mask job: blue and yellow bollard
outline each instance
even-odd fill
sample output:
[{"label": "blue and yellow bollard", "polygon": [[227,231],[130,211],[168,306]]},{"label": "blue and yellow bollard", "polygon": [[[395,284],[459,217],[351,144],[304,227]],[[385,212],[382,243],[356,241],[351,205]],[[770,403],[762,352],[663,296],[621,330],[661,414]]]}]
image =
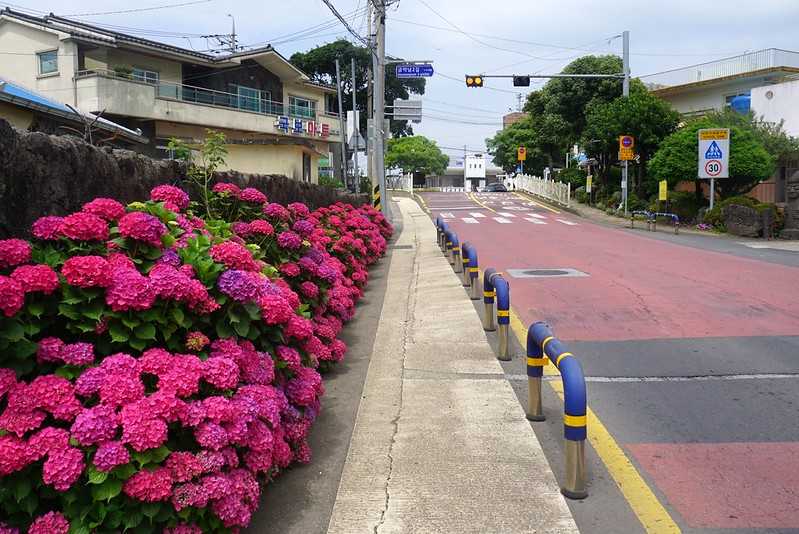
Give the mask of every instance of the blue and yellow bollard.
[{"label": "blue and yellow bollard", "polygon": [[442,253],[446,253],[446,239],[447,241],[446,234],[449,229],[447,224],[442,218],[440,225],[439,242],[439,246],[442,252]]},{"label": "blue and yellow bollard", "polygon": [[535,325],[531,325],[528,330],[526,343],[527,345],[526,351],[527,355],[526,367],[528,380],[528,405],[526,414],[526,418],[531,421],[539,422],[546,420],[543,414],[541,389],[542,385],[543,368],[550,362],[543,353],[540,345],[536,341],[533,332]]},{"label": "blue and yellow bollard", "polygon": [[509,284],[500,274],[494,276],[493,283],[496,293],[496,301],[497,327],[499,342],[498,359],[504,361],[510,361],[511,357],[509,353],[509,336],[510,314]]},{"label": "blue and yellow bollard", "polygon": [[477,251],[470,243],[465,243],[461,246],[463,252],[464,274],[464,286],[469,288],[469,295],[472,300],[479,300],[480,296],[479,271]]},{"label": "blue and yellow bollard", "polygon": [[451,242],[452,243],[451,250],[451,258],[450,262],[453,267],[454,273],[459,273],[462,271],[462,267],[460,253],[461,249],[459,240],[456,233],[452,231]]},{"label": "blue and yellow bollard", "polygon": [[452,251],[453,241],[452,241],[454,233],[452,230],[448,229],[445,232],[445,254],[451,266],[453,264],[452,255]]},{"label": "blue and yellow bollard", "polygon": [[[566,460],[566,468],[565,481],[561,489],[564,496],[573,499],[583,499],[587,497],[586,482],[585,443],[587,435],[587,407],[585,378],[579,361],[553,335],[548,326],[542,322],[532,324],[527,334],[533,338],[533,343],[540,347],[540,353],[533,351],[534,355],[538,354],[549,359],[559,370],[562,378],[564,397],[564,429]],[[528,349],[531,342],[528,337]]]},{"label": "blue and yellow bollard", "polygon": [[492,281],[492,279],[496,272],[494,268],[489,268],[484,272],[483,279],[483,296],[484,304],[483,327],[485,331],[492,331],[496,330],[494,319],[494,306],[496,293]]}]

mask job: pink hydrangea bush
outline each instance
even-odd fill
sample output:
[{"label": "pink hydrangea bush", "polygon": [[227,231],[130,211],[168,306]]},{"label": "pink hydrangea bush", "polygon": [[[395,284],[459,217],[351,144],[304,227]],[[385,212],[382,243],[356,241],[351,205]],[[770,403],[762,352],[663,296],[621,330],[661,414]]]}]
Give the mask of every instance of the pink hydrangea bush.
[{"label": "pink hydrangea bush", "polygon": [[307,435],[321,407],[324,369],[345,357],[346,344],[337,337],[362,294],[368,267],[382,255],[392,228],[375,209],[338,204],[312,212],[304,204],[274,205],[256,189],[217,183],[209,201],[220,220],[206,221],[195,216],[186,193],[170,185],[154,188],[150,200],[124,206],[111,199],[95,199],[74,215],[41,218],[33,225],[33,241],[0,240],[0,484],[12,491],[0,492],[0,531],[41,532],[96,531],[232,532],[247,526],[260,500],[261,487],[293,464],[312,460]]}]

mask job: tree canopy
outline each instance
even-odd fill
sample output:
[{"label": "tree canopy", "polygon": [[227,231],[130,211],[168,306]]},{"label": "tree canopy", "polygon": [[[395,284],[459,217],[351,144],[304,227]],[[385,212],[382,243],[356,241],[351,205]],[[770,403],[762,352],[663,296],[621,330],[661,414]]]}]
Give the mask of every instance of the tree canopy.
[{"label": "tree canopy", "polygon": [[[368,72],[372,62],[372,55],[367,48],[355,45],[344,39],[316,47],[306,52],[297,52],[290,57],[291,63],[304,72],[315,82],[335,85],[336,77],[335,61],[338,57],[340,63],[342,84],[342,98],[345,111],[352,108],[353,85],[356,89],[358,108],[361,112],[360,129],[365,133],[366,127],[368,101],[367,88]],[[393,69],[386,69],[386,106],[393,104],[394,99],[408,99],[411,93],[421,95],[425,93],[425,79],[397,79]],[[391,120],[391,132],[396,137],[413,134],[413,130],[408,121],[395,121]],[[356,79],[354,85],[351,74],[351,57],[356,61]]]},{"label": "tree canopy", "polygon": [[751,115],[741,115],[730,110],[708,114],[701,118],[690,121],[677,131],[666,138],[652,158],[649,167],[651,173],[656,180],[667,180],[670,186],[682,180],[699,180],[697,176],[698,158],[698,130],[705,128],[730,128],[730,151],[729,164],[730,177],[716,180],[716,191],[722,199],[747,193],[757,183],[771,176],[774,172],[776,159],[766,148],[766,140],[773,135],[772,127],[765,127]]},{"label": "tree canopy", "polygon": [[416,135],[389,139],[385,159],[386,168],[401,168],[404,172],[416,175],[440,175],[445,172],[449,159],[436,145],[434,141],[422,136]]}]

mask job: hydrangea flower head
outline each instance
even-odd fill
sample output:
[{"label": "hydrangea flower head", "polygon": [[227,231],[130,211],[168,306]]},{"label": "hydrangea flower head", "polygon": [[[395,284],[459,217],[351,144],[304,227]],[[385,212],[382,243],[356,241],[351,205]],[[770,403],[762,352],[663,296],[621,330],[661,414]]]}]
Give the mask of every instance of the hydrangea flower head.
[{"label": "hydrangea flower head", "polygon": [[169,202],[178,208],[179,211],[185,210],[189,205],[190,200],[188,194],[179,188],[169,185],[160,185],[152,189],[150,193],[150,199],[156,202]]},{"label": "hydrangea flower head", "polygon": [[229,241],[225,241],[211,247],[209,252],[211,257],[215,262],[224,264],[229,268],[250,271],[258,271],[259,269],[257,264],[254,260],[250,251],[243,245]]},{"label": "hydrangea flower head", "polygon": [[107,221],[115,221],[121,218],[125,213],[125,207],[119,202],[113,199],[107,198],[95,198],[95,199],[83,205],[82,211],[86,213],[90,213],[98,216]]},{"label": "hydrangea flower head", "polygon": [[59,287],[59,281],[57,273],[47,265],[41,264],[39,265],[24,265],[16,268],[11,274],[11,278],[19,282],[23,289],[26,293],[35,292],[41,292],[49,295]]},{"label": "hydrangea flower head", "polygon": [[130,462],[130,455],[128,450],[122,442],[118,441],[107,441],[100,444],[96,451],[93,459],[93,463],[98,470],[105,472],[109,471],[120,465],[124,465]]},{"label": "hydrangea flower head", "polygon": [[28,534],[66,534],[69,532],[70,524],[63,514],[55,511],[51,511],[35,519],[29,528]]},{"label": "hydrangea flower head", "polygon": [[278,245],[282,248],[290,250],[295,250],[299,249],[302,245],[302,239],[297,233],[290,231],[284,231],[278,234],[277,241]]},{"label": "hydrangea flower head", "polygon": [[249,203],[262,204],[266,203],[268,200],[265,194],[254,188],[249,187],[242,190],[239,196],[240,199]]},{"label": "hydrangea flower head", "polygon": [[78,287],[86,288],[93,287],[106,287],[111,284],[112,276],[111,266],[105,258],[98,256],[91,255],[87,256],[74,256],[66,260],[61,269],[61,273],[66,279],[69,284]]},{"label": "hydrangea flower head", "polygon": [[265,205],[263,209],[263,213],[268,217],[276,220],[283,221],[287,221],[291,218],[291,213],[283,206],[279,204],[275,203],[270,203]]},{"label": "hydrangea flower head", "polygon": [[230,183],[224,183],[220,182],[215,184],[212,189],[213,192],[219,194],[223,196],[230,196],[236,198],[240,196],[241,192],[240,188],[234,184]]},{"label": "hydrangea flower head", "polygon": [[12,278],[0,275],[0,309],[6,317],[12,317],[21,309],[24,304],[25,295],[25,291],[22,285]]},{"label": "hydrangea flower head", "polygon": [[44,216],[35,221],[32,226],[32,233],[35,238],[43,240],[56,240],[62,235],[61,231],[61,227],[63,223],[63,217],[57,216]]},{"label": "hydrangea flower head", "polygon": [[261,219],[256,219],[249,224],[249,229],[252,234],[256,234],[262,236],[269,236],[274,234],[274,228],[272,224],[265,220]]},{"label": "hydrangea flower head", "polygon": [[173,482],[171,473],[169,469],[165,467],[159,467],[152,471],[145,469],[139,471],[126,481],[123,487],[125,494],[134,499],[144,502],[155,502],[167,500],[171,495],[172,486]]},{"label": "hydrangea flower head", "polygon": [[94,214],[83,212],[79,212],[65,217],[61,222],[60,229],[61,235],[70,239],[78,241],[104,241],[108,239],[109,235],[108,223],[102,218]]},{"label": "hydrangea flower head", "polygon": [[167,233],[167,227],[156,217],[146,213],[136,211],[124,215],[119,221],[119,231],[122,236],[149,244],[156,247],[161,247],[161,237]]},{"label": "hydrangea flower head", "polygon": [[196,352],[202,351],[210,342],[209,338],[201,332],[197,331],[192,331],[187,334],[185,346],[189,350]]},{"label": "hydrangea flower head", "polygon": [[31,247],[29,243],[21,239],[6,239],[0,241],[0,268],[12,267],[29,262],[31,258]]}]

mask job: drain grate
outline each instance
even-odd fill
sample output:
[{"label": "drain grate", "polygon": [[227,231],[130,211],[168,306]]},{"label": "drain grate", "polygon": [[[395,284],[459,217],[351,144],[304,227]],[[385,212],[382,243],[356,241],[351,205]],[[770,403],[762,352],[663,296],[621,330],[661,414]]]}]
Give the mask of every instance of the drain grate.
[{"label": "drain grate", "polygon": [[391,245],[393,246],[389,246],[388,248],[396,250],[403,249],[412,249],[413,247],[413,245]]},{"label": "drain grate", "polygon": [[508,269],[506,273],[515,278],[548,278],[571,277],[585,277],[589,276],[588,274],[578,270],[569,268],[541,268],[539,269],[533,268],[527,269]]}]

